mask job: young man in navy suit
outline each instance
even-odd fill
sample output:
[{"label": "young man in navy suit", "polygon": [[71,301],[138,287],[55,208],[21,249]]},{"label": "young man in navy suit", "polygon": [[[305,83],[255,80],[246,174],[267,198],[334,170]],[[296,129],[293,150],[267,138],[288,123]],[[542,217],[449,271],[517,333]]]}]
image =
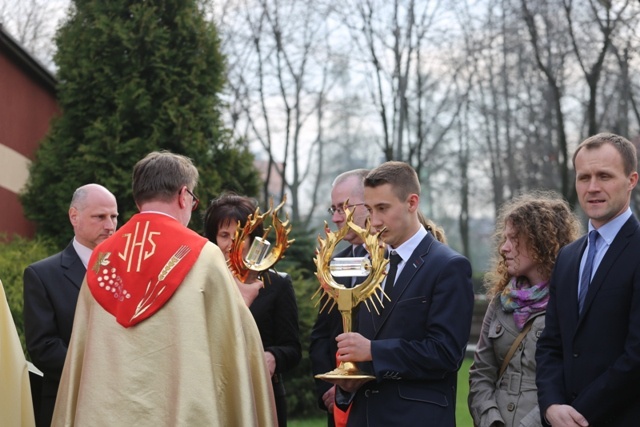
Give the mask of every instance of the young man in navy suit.
[{"label": "young man in navy suit", "polygon": [[33,362],[44,374],[39,408],[35,408],[37,426],[50,426],[60,377],[62,371],[69,342],[80,287],[86,272],[86,267],[93,248],[114,233],[117,224],[118,210],[115,196],[104,187],[97,184],[87,184],[77,189],[72,196],[69,212],[69,218],[74,230],[74,239],[63,251],[29,266],[24,270],[24,318],[26,346]]},{"label": "young man in navy suit", "polygon": [[439,427],[454,426],[457,372],[462,362],[469,335],[474,301],[471,280],[471,266],[467,259],[440,242],[420,224],[419,217],[420,186],[416,172],[408,164],[400,162],[386,162],[370,172],[364,180],[365,203],[370,215],[372,227],[379,231],[386,227],[381,237],[388,246],[393,264],[383,284],[385,293],[390,297],[380,314],[360,308],[358,331],[337,336],[339,361],[359,362],[359,367],[375,376],[375,380],[363,384],[360,380],[340,381],[335,400],[341,408],[352,403],[347,426],[412,426],[417,425]]},{"label": "young man in navy suit", "polygon": [[[369,171],[365,169],[355,169],[343,173],[337,176],[332,184],[330,213],[332,222],[340,229],[346,225],[346,214],[344,210],[345,202],[353,214],[353,222],[361,227],[365,226],[368,213],[364,205],[364,186],[363,181]],[[336,336],[343,332],[342,317],[335,306],[329,313],[326,307],[323,312],[319,312],[311,333],[309,353],[314,375],[323,374],[332,370],[336,367],[336,358],[337,344],[335,340]],[[334,426],[334,406],[335,386],[322,380],[316,379],[316,390],[318,397],[318,406],[328,413],[328,427]],[[365,251],[362,240],[354,231],[350,230],[343,239],[350,245],[336,255],[336,257],[364,256]],[[351,277],[338,278],[339,283],[350,287]],[[321,308],[324,304],[324,300],[319,304]]]},{"label": "young man in navy suit", "polygon": [[546,327],[538,342],[536,357],[537,365],[536,381],[543,424],[555,427],[598,426],[632,427],[640,424],[640,264],[637,257],[640,252],[640,231],[638,222],[629,209],[631,192],[638,182],[636,149],[630,141],[618,135],[602,133],[584,140],[577,148],[573,158],[576,175],[576,190],[581,207],[589,218],[589,234],[559,251],[555,268],[550,281],[550,298],[546,313]]}]

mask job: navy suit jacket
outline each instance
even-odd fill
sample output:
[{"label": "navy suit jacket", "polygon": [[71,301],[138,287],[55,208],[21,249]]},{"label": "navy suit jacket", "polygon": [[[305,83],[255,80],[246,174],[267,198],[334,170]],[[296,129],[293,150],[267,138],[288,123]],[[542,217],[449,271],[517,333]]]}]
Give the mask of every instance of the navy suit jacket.
[{"label": "navy suit jacket", "polygon": [[44,373],[42,388],[41,408],[34,408],[40,412],[38,425],[50,425],[54,404],[71,334],[76,305],[79,292],[86,270],[75,250],[71,242],[63,251],[29,266],[25,269],[23,278],[24,288],[24,318],[26,346],[34,365]]},{"label": "navy suit jacket", "polygon": [[586,246],[586,236],[560,250],[550,284],[550,298],[546,313],[546,326],[539,340],[536,354],[538,399],[545,426],[544,414],[551,404],[567,404],[572,406],[588,420],[590,427],[609,426],[637,426],[640,422],[640,230],[636,217],[631,217],[623,226],[611,244],[594,275],[587,292],[583,311],[579,316],[577,298],[580,261]]},{"label": "navy suit jacket", "polygon": [[386,289],[392,301],[386,301],[381,316],[362,307],[359,316],[359,332],[371,341],[372,363],[359,363],[360,368],[375,375],[376,380],[365,384],[355,393],[347,426],[402,426],[425,425],[443,427],[454,426],[457,372],[463,360],[470,331],[474,299],[471,281],[471,267],[468,260],[437,240],[429,233],[423,239],[405,264],[392,289]]}]

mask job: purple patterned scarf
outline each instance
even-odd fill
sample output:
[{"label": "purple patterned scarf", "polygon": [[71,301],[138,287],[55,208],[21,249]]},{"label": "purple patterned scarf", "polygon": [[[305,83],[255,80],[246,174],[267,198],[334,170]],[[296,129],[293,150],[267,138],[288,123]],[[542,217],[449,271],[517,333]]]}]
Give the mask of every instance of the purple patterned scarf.
[{"label": "purple patterned scarf", "polygon": [[544,311],[546,308],[549,297],[548,281],[543,282],[535,285],[530,285],[526,279],[523,278],[517,279],[513,277],[500,296],[500,301],[504,312],[509,313],[513,312],[515,322],[520,331],[522,330],[525,324],[531,315]]}]

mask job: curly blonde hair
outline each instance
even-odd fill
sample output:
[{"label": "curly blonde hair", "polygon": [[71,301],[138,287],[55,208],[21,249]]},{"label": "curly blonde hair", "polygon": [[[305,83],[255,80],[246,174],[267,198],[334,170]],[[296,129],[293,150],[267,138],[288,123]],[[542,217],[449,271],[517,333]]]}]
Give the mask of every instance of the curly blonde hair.
[{"label": "curly blonde hair", "polygon": [[501,208],[496,223],[496,231],[494,235],[495,253],[490,271],[486,273],[484,280],[485,286],[488,290],[487,294],[490,298],[501,293],[510,281],[511,277],[508,272],[505,260],[500,250],[506,239],[504,232],[506,225],[510,223],[516,234],[516,247],[521,244],[526,246],[533,261],[537,263],[539,271],[546,279],[550,278],[558,252],[562,247],[575,240],[580,234],[580,224],[577,218],[568,205],[557,193],[550,191],[544,192],[538,191],[521,195],[507,202]]}]

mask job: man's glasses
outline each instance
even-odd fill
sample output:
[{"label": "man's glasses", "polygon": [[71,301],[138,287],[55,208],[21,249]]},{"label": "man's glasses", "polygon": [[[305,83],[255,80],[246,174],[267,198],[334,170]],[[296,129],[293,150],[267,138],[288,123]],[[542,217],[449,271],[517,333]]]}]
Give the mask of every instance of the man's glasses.
[{"label": "man's glasses", "polygon": [[192,212],[196,210],[198,208],[199,204],[199,198],[191,191],[187,188],[185,186],[185,190],[192,196]]},{"label": "man's glasses", "polygon": [[[341,215],[345,214],[344,207],[342,206],[336,207],[332,206],[326,210],[332,215],[336,213],[340,214]],[[350,204],[345,207],[350,209],[356,206],[360,206],[365,204],[363,203],[359,203],[355,204]]]}]

